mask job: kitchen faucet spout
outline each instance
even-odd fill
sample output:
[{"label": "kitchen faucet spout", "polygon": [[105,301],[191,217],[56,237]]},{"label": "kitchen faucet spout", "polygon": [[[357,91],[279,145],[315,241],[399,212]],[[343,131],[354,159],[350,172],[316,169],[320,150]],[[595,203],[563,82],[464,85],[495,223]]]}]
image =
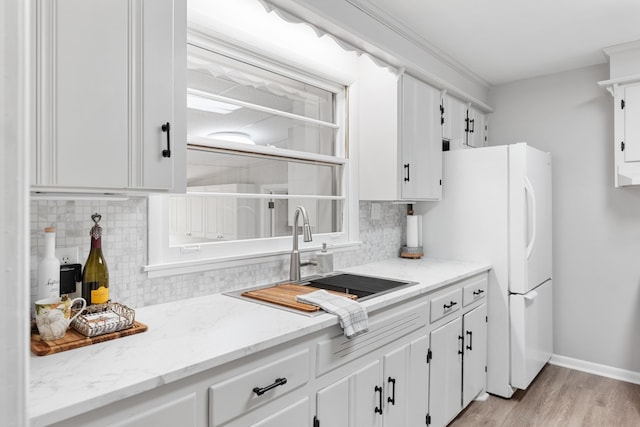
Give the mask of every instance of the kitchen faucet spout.
[{"label": "kitchen faucet spout", "polygon": [[312,235],[307,212],[303,206],[298,206],[295,211],[293,219],[293,240],[290,264],[290,282],[300,282],[300,258],[298,248],[298,225],[299,215],[302,214],[303,226],[302,224],[303,234],[303,239],[306,243],[312,241]]}]

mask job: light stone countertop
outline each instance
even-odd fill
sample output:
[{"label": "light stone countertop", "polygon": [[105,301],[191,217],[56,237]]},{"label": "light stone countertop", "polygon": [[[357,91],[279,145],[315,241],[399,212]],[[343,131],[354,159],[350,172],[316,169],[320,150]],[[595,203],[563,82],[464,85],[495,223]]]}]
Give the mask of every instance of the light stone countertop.
[{"label": "light stone countertop", "polygon": [[[47,356],[30,356],[29,416],[33,427],[48,425],[154,388],[207,370],[237,359],[337,324],[337,317],[327,314],[311,317],[220,294],[216,294],[136,309],[136,319],[150,327],[147,332]],[[403,300],[434,291],[449,284],[490,269],[491,265],[474,263],[428,259],[394,259],[348,268],[340,271],[419,283],[361,302],[370,313]]]}]

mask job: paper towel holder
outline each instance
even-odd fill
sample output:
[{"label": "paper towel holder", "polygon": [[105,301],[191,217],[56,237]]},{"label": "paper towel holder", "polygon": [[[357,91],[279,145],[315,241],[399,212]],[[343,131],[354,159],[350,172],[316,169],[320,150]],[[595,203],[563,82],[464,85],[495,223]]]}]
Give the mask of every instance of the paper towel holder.
[{"label": "paper towel holder", "polygon": [[[401,247],[400,253],[400,257],[405,258],[414,259],[418,259],[424,257],[423,248],[421,245],[415,246],[408,246],[406,245]],[[408,217],[414,215],[413,206],[412,204],[407,204],[407,213]],[[409,231],[407,228],[407,234]]]}]

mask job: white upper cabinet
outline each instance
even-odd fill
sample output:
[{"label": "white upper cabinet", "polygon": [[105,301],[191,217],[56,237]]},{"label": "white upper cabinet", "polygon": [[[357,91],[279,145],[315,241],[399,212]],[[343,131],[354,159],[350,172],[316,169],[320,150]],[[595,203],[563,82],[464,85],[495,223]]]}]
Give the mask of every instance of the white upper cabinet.
[{"label": "white upper cabinet", "polygon": [[615,140],[614,145],[616,166],[615,183],[616,187],[628,185],[636,185],[640,184],[640,82],[631,84],[616,86],[614,90],[615,105],[614,120],[614,138]]},{"label": "white upper cabinet", "polygon": [[483,147],[488,145],[488,129],[487,116],[482,111],[472,106],[468,106],[467,113],[468,124],[466,127],[466,145],[475,148]]},{"label": "white upper cabinet", "polygon": [[55,2],[38,1],[37,70],[37,136],[33,154],[32,185],[34,189],[119,190],[130,189],[183,191],[185,180],[185,132],[186,84],[184,79],[186,63],[186,6],[184,0],[62,0]]},{"label": "white upper cabinet", "polygon": [[360,188],[359,199],[364,200],[411,201],[428,200],[439,200],[441,196],[441,162],[442,132],[440,122],[440,91],[406,74],[399,77],[388,70],[377,66],[365,55],[360,60],[360,71],[358,83],[358,131],[359,149],[358,160]]},{"label": "white upper cabinet", "polygon": [[610,67],[610,80],[602,81],[597,84],[605,88],[614,96],[614,134],[613,143],[615,164],[614,179],[615,187],[634,185],[640,185],[640,59],[640,41],[637,41],[607,48],[603,52],[609,57]]},{"label": "white upper cabinet", "polygon": [[452,147],[461,148],[465,142],[466,134],[466,123],[467,107],[465,103],[457,98],[444,94],[442,97],[441,111],[442,119],[442,138],[448,140]]},{"label": "white upper cabinet", "polygon": [[441,106],[442,138],[448,141],[450,149],[473,148],[483,147],[488,145],[488,119],[486,114],[478,108],[455,97],[449,95],[445,93],[442,97]]}]

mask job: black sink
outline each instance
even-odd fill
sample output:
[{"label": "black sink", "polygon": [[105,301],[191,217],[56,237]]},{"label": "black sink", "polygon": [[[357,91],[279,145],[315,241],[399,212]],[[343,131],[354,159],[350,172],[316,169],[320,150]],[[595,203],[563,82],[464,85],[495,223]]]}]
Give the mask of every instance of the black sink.
[{"label": "black sink", "polygon": [[383,293],[405,286],[415,284],[412,282],[407,282],[367,276],[344,273],[337,274],[318,278],[314,278],[308,281],[309,285],[315,287],[327,290],[349,293],[357,296],[361,300],[364,298]]}]

